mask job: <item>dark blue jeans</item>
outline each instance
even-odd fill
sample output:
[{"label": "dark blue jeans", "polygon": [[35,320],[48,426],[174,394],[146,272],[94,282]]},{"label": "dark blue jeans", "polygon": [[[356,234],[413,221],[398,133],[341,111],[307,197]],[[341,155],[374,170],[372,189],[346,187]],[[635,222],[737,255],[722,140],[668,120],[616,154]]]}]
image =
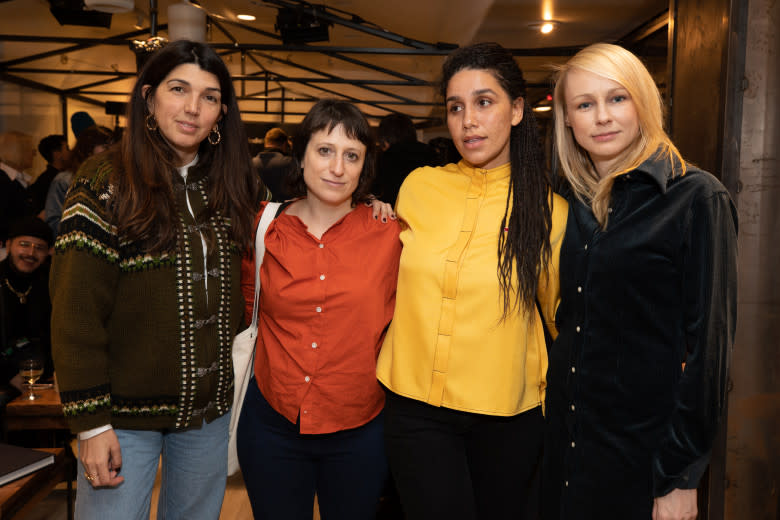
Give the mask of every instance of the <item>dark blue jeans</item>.
[{"label": "dark blue jeans", "polygon": [[391,469],[407,520],[505,520],[537,520],[539,507],[539,474],[542,454],[543,416],[539,407],[511,417],[500,417],[470,413],[433,406],[386,391],[385,413],[386,447]]},{"label": "dark blue jeans", "polygon": [[312,520],[314,494],[316,493],[322,520],[364,520],[373,519],[388,474],[383,435],[384,418],[382,413],[367,424],[357,428],[328,434],[310,435],[300,434],[298,425],[291,423],[271,407],[261,394],[253,377],[249,384],[237,430],[237,446],[238,456],[255,520]]}]

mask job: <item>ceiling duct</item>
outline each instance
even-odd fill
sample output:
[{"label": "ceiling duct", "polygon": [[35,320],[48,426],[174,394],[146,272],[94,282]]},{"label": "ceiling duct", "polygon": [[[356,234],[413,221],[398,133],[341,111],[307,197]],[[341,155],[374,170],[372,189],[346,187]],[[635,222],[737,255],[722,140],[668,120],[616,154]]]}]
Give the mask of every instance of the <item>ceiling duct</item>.
[{"label": "ceiling duct", "polygon": [[50,11],[60,25],[76,25],[81,26],[110,28],[111,24],[112,14],[95,11],[86,11],[83,9],[84,5],[82,0],[49,0],[50,7]]},{"label": "ceiling duct", "polygon": [[278,12],[275,28],[279,33],[285,45],[325,41],[329,41],[329,27],[331,23],[314,15],[309,14],[300,9],[290,8],[280,8]]},{"label": "ceiling duct", "polygon": [[134,0],[83,0],[87,9],[107,13],[115,13],[128,12],[134,10]]}]

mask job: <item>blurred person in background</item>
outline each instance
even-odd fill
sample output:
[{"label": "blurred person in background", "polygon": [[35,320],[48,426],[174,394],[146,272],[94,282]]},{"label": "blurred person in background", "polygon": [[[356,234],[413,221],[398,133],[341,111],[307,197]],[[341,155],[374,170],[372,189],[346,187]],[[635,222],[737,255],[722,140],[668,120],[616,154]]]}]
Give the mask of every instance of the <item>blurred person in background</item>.
[{"label": "blurred person in background", "polygon": [[105,127],[99,126],[91,126],[81,132],[72,152],[69,164],[65,170],[57,174],[52,181],[47,194],[45,203],[44,218],[56,238],[58,233],[63,204],[75,173],[76,173],[86,159],[103,152],[112,144],[114,137],[112,131]]},{"label": "blurred person in background", "polygon": [[11,222],[20,217],[33,214],[33,207],[28,190],[32,178],[26,171],[32,166],[35,153],[32,137],[20,132],[11,131],[0,134],[0,261],[6,257],[6,251],[5,242],[8,237],[8,229]]},{"label": "blurred person in background", "polygon": [[33,205],[32,209],[33,213],[43,218],[43,210],[45,206],[47,194],[52,181],[58,173],[64,170],[68,167],[70,160],[70,150],[68,146],[66,138],[61,135],[50,135],[42,139],[38,145],[38,150],[41,155],[47,162],[47,167],[36,179],[34,183],[28,189]]}]

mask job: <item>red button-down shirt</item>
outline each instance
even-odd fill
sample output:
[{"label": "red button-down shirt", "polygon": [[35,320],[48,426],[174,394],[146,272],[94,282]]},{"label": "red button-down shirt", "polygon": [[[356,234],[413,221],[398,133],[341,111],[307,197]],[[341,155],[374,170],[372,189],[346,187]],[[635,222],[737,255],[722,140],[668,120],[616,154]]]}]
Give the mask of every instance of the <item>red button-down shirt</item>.
[{"label": "red button-down shirt", "polygon": [[[401,248],[399,223],[392,221],[385,224],[373,219],[370,208],[361,204],[336,223],[317,240],[298,217],[282,213],[270,224],[265,237],[266,252],[260,272],[261,290],[254,372],[260,391],[273,408],[294,424],[300,419],[300,432],[306,434],[328,433],[361,426],[379,414],[384,404],[384,394],[376,379],[376,359],[394,309],[398,266]],[[245,258],[242,267],[242,287],[250,320],[254,293],[254,256]],[[264,208],[263,204],[256,220],[257,224]]]}]

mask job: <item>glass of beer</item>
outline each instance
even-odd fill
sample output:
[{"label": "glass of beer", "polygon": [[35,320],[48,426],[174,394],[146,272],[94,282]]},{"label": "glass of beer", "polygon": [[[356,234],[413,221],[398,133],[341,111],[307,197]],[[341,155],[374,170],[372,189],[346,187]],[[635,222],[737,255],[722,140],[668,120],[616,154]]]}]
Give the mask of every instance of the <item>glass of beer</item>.
[{"label": "glass of beer", "polygon": [[38,397],[34,393],[34,384],[41,376],[43,372],[43,365],[39,359],[29,358],[21,361],[20,366],[20,376],[23,378],[28,389],[28,393],[25,399],[34,400]]}]

